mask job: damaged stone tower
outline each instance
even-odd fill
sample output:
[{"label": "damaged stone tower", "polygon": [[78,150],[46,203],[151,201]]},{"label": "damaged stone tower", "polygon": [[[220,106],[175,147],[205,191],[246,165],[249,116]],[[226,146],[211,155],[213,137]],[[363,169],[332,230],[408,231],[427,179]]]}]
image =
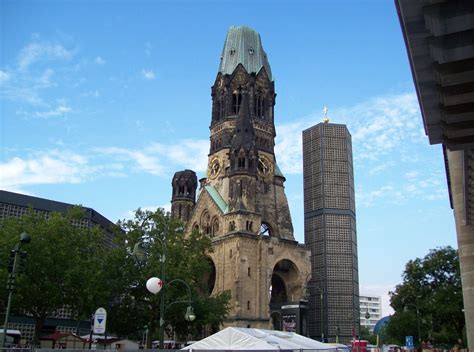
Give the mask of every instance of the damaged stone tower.
[{"label": "damaged stone tower", "polygon": [[302,300],[305,281],[309,276],[310,266],[309,250],[294,240],[292,222],[284,187],[285,178],[278,167],[274,151],[275,139],[274,111],[275,99],[274,83],[269,63],[258,33],[247,27],[230,27],[226,38],[215,83],[212,87],[212,109],[207,176],[200,180],[200,191],[195,203],[195,177],[190,170],[180,171],[173,180],[172,214],[187,222],[187,232],[196,229],[211,236],[214,251],[208,255],[213,265],[215,279],[210,288],[211,292],[231,291],[231,310],[225,325],[230,326],[265,328],[275,328],[291,329],[293,323],[288,320],[285,326],[285,313],[280,312],[282,305]]}]

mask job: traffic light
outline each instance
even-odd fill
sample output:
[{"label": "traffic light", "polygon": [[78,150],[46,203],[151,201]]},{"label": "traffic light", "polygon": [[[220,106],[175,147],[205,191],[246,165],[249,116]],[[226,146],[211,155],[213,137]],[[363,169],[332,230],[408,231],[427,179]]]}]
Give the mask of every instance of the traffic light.
[{"label": "traffic light", "polygon": [[11,273],[13,272],[14,267],[15,255],[16,251],[15,250],[11,250],[10,255],[8,261],[8,272]]}]

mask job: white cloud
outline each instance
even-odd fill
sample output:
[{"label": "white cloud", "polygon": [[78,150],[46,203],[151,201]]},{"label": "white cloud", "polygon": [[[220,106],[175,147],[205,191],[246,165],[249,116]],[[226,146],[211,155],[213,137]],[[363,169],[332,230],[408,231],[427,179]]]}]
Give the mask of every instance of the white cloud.
[{"label": "white cloud", "polygon": [[107,61],[100,56],[97,56],[94,61],[96,64],[100,65],[104,65],[106,62]]},{"label": "white cloud", "polygon": [[0,83],[5,82],[9,80],[11,76],[10,77],[10,73],[6,72],[7,71],[0,70]]},{"label": "white cloud", "polygon": [[307,123],[301,121],[293,123],[285,124],[276,126],[277,133],[275,149],[275,153],[278,157],[277,161],[279,166],[284,174],[298,174],[302,173],[302,131]]},{"label": "white cloud", "polygon": [[78,183],[82,181],[91,174],[93,170],[89,167],[87,158],[76,153],[68,152],[64,152],[57,150],[50,150],[52,151],[36,153],[24,158],[15,157],[4,163],[0,164],[0,188],[5,189],[16,189],[25,185],[40,184],[73,183]]},{"label": "white cloud", "polygon": [[176,143],[177,144],[168,145],[157,143],[152,144],[140,150],[127,149],[115,147],[103,148],[97,149],[96,152],[113,157],[116,162],[133,162],[135,170],[142,171],[155,175],[160,176],[168,175],[169,173],[177,168],[186,168],[198,171],[205,171],[207,167],[207,156],[209,145],[207,140],[183,140]]},{"label": "white cloud", "polygon": [[[401,94],[374,98],[351,107],[333,108],[331,122],[338,123],[345,123],[352,135],[354,160],[361,159],[377,160],[391,152],[397,152],[400,145],[416,141],[425,143],[419,130],[418,124],[413,123],[413,120],[421,121],[415,94]],[[322,116],[319,112],[302,118],[295,122],[277,125],[276,152],[279,159],[279,164],[284,174],[297,174],[302,173],[302,151],[301,134],[303,130],[320,122]]]},{"label": "white cloud", "polygon": [[413,179],[417,177],[419,174],[419,172],[417,171],[411,171],[406,173],[405,174],[405,178],[409,179]]},{"label": "white cloud", "polygon": [[[159,208],[164,209],[165,212],[171,212],[171,203],[165,203],[167,204],[160,205],[156,205],[140,206],[141,211],[147,211],[154,212]],[[133,220],[134,218],[135,212],[137,209],[133,210],[130,210],[126,211],[123,217],[123,220]]]},{"label": "white cloud", "polygon": [[68,113],[72,112],[72,108],[71,108],[65,104],[60,104],[55,108],[50,110],[44,111],[38,111],[34,113],[34,116],[42,118],[47,118],[64,116]]},{"label": "white cloud", "polygon": [[154,80],[156,77],[155,73],[151,70],[142,70],[142,72],[141,72],[143,77],[147,80]]},{"label": "white cloud", "polygon": [[388,161],[390,162],[385,162],[371,167],[369,170],[369,174],[371,175],[375,175],[379,174],[388,169],[395,166],[396,163],[393,161]]},{"label": "white cloud", "polygon": [[[412,198],[431,200],[440,199],[446,193],[444,184],[440,183],[444,176],[435,172],[436,168],[430,162],[423,153],[428,143],[423,131],[421,118],[415,93],[408,93],[373,98],[353,106],[335,108],[331,110],[330,122],[346,124],[352,136],[354,171],[358,188],[356,199],[358,206],[369,207],[379,204],[382,199],[390,204],[402,204]],[[302,174],[302,131],[322,121],[323,114],[318,112],[289,123],[281,124],[276,126],[277,133],[275,151],[282,174]],[[418,174],[405,169],[414,166],[425,165]]]},{"label": "white cloud", "polygon": [[81,94],[80,96],[83,97],[88,97],[97,98],[101,95],[100,94],[98,90],[90,90],[92,91],[87,91]]},{"label": "white cloud", "polygon": [[146,42],[145,45],[145,55],[148,57],[150,57],[152,53],[153,46],[150,42]]},{"label": "white cloud", "polygon": [[356,201],[358,205],[365,207],[371,207],[375,205],[379,199],[385,199],[390,195],[393,197],[394,194],[398,197],[392,198],[392,202],[394,202],[402,196],[398,193],[392,185],[385,185],[377,189],[368,191],[365,191],[361,189],[357,189],[356,194]]},{"label": "white cloud", "polygon": [[165,172],[165,168],[160,158],[156,155],[137,150],[132,150],[124,148],[115,147],[111,147],[107,148],[100,148],[95,151],[105,155],[112,156],[117,163],[123,163],[131,161],[135,163],[135,169],[159,176],[163,175]]},{"label": "white cloud", "polygon": [[35,42],[29,44],[22,48],[18,56],[17,63],[19,70],[22,71],[26,70],[32,65],[37,62],[41,61],[62,60],[67,60],[71,59],[73,55],[72,51],[68,50],[59,44],[55,44],[44,42]]},{"label": "white cloud", "polygon": [[207,155],[209,151],[209,140],[195,140],[185,139],[187,140],[182,140],[173,145],[166,145],[155,143],[146,149],[149,153],[159,153],[170,162],[195,171],[205,171],[207,168]]},{"label": "white cloud", "polygon": [[[59,65],[69,62],[74,56],[73,51],[66,49],[62,44],[43,42],[36,40],[24,46],[19,52],[16,58],[16,62],[12,63],[13,69],[6,71],[1,71],[0,77],[0,97],[19,102],[31,105],[47,107],[49,104],[42,99],[42,92],[52,87],[56,87],[61,80],[67,80],[65,73],[64,66]],[[56,75],[55,68],[47,67],[54,63],[59,71],[60,69],[61,75]],[[28,115],[26,108],[22,108],[21,114]]]}]

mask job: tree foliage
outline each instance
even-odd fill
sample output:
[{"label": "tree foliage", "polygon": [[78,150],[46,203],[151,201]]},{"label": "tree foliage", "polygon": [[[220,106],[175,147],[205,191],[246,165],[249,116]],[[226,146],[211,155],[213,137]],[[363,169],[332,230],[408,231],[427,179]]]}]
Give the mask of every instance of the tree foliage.
[{"label": "tree foliage", "polygon": [[[160,208],[155,213],[138,209],[133,220],[120,222],[121,231],[116,235],[117,245],[109,259],[108,274],[109,285],[116,285],[117,281],[121,281],[121,287],[115,287],[109,300],[115,303],[115,308],[111,310],[110,320],[111,328],[121,335],[125,334],[139,336],[144,329],[148,329],[150,339],[158,339],[158,318],[160,314],[159,300],[163,290],[157,295],[150,294],[145,287],[146,281],[151,277],[161,277],[161,260],[164,250],[163,245],[166,245],[165,276],[164,280],[166,295],[165,323],[168,334],[176,333],[181,338],[198,336],[219,326],[228,312],[229,293],[224,293],[209,297],[207,284],[204,279],[209,273],[211,269],[207,254],[212,250],[210,238],[197,232],[185,236],[182,222],[172,218]],[[165,285],[175,279],[181,279],[190,285],[192,305],[197,319],[191,323],[183,319],[188,303],[175,304],[172,302],[189,300],[188,290],[182,282],[174,281],[170,286]],[[139,263],[131,255],[133,246],[140,241],[148,254],[145,262]]]},{"label": "tree foliage", "polygon": [[[41,214],[36,214],[31,210],[21,218],[9,218],[3,221],[0,227],[0,250],[1,262],[6,263],[11,249],[18,243],[20,234],[24,231],[32,236],[31,244],[23,245],[21,249],[27,252],[25,271],[17,277],[12,304],[12,313],[29,312],[36,320],[35,343],[46,318],[54,315],[56,311],[66,306],[72,310],[74,316],[90,316],[97,302],[103,301],[103,297],[101,269],[105,251],[103,233],[97,228],[92,228],[77,226],[83,222],[85,213],[79,208],[73,208],[67,214],[51,213],[47,219]],[[5,307],[7,294],[4,284],[8,274],[5,266],[1,266],[0,271],[1,292],[0,296],[6,299],[2,302]]]},{"label": "tree foliage", "polygon": [[[456,250],[448,246],[432,250],[423,258],[417,258],[408,262],[403,273],[403,282],[396,286],[395,292],[391,292],[391,305],[394,309],[395,313],[388,324],[386,332],[389,338],[403,345],[406,336],[414,336],[414,341],[429,340],[438,344],[452,345],[463,341],[463,330],[465,326],[463,307],[460,270],[458,254]],[[417,333],[419,325],[420,334]]]},{"label": "tree foliage", "polygon": [[[196,232],[184,237],[184,226],[180,221],[173,219],[161,209],[154,212],[137,210],[133,220],[119,222],[115,230],[115,246],[105,247],[104,233],[98,228],[83,227],[84,212],[79,208],[75,208],[66,214],[52,213],[46,218],[31,211],[21,218],[10,218],[3,221],[0,227],[0,261],[7,264],[10,251],[18,243],[20,234],[27,231],[32,237],[31,243],[21,248],[28,252],[26,271],[18,278],[13,300],[13,314],[26,312],[36,319],[36,341],[47,317],[53,316],[56,311],[66,306],[72,310],[74,318],[89,319],[98,307],[104,307],[107,311],[107,331],[122,337],[141,339],[144,329],[148,329],[150,339],[158,339],[159,295],[152,295],[144,287],[148,278],[161,276],[160,258],[164,251],[162,244],[166,242],[165,285],[174,279],[182,279],[190,285],[192,305],[197,316],[195,322],[188,322],[183,318],[188,304],[170,304],[174,302],[190,300],[187,288],[179,280],[166,287],[166,309],[165,319],[168,332],[184,337],[197,337],[217,329],[228,312],[229,293],[225,292],[211,297],[205,280],[211,269],[207,255],[212,249],[209,237]],[[132,257],[133,245],[142,242],[148,254],[146,261],[141,264]],[[5,310],[7,293],[4,284],[0,284],[0,304]],[[7,268],[4,264],[0,269],[0,282],[7,283]]]}]

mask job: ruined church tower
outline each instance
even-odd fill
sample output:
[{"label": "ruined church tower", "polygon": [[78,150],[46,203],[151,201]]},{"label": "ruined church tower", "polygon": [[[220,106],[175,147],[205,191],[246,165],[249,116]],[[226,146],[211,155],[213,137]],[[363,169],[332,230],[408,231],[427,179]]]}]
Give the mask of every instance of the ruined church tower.
[{"label": "ruined church tower", "polygon": [[[215,271],[215,281],[211,283],[210,291],[214,292],[231,291],[231,310],[226,322],[226,326],[265,328],[281,328],[281,306],[290,302],[299,302],[303,296],[303,287],[310,271],[309,250],[294,240],[292,222],[284,187],[285,178],[278,167],[274,150],[276,132],[274,121],[275,87],[269,63],[258,33],[247,27],[230,27],[226,38],[215,83],[212,87],[212,114],[210,128],[210,149],[208,160],[207,177],[200,180],[200,189],[196,203],[186,194],[179,193],[179,189],[173,191],[173,214],[187,221],[187,232],[197,229],[211,237],[214,250],[209,256]],[[190,184],[191,173],[174,175],[177,183]],[[177,215],[178,209],[186,211]]]}]

